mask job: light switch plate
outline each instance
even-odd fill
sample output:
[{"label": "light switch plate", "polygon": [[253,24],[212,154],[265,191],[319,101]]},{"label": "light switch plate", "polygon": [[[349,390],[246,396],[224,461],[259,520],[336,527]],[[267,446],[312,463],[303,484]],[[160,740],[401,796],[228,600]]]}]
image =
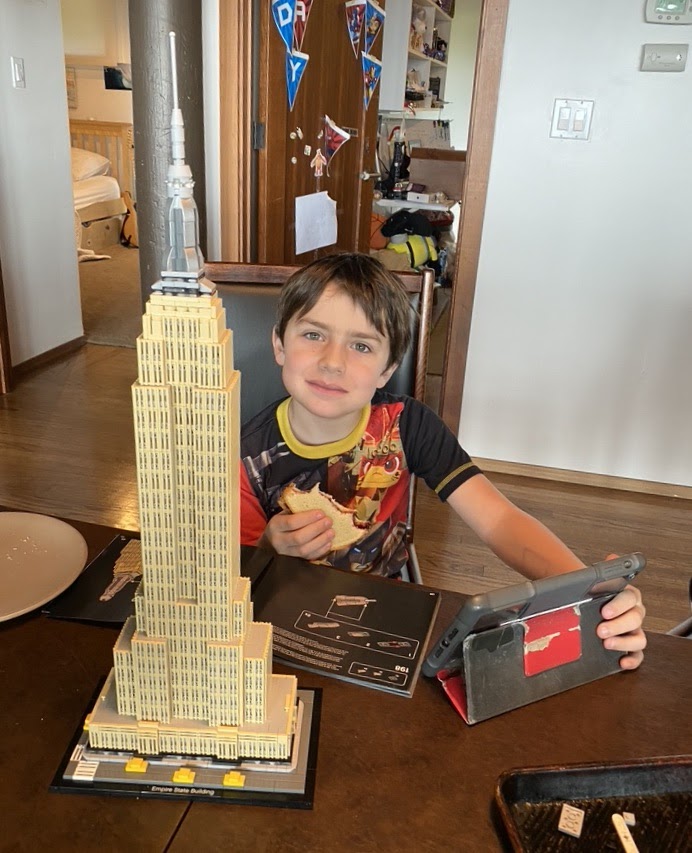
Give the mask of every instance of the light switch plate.
[{"label": "light switch plate", "polygon": [[641,63],[641,71],[658,72],[680,72],[685,69],[689,44],[644,44]]},{"label": "light switch plate", "polygon": [[556,138],[584,140],[588,140],[589,136],[594,105],[594,101],[590,100],[566,99],[555,99],[550,136]]},{"label": "light switch plate", "polygon": [[25,88],[26,84],[23,58],[11,56],[12,83],[14,88]]}]

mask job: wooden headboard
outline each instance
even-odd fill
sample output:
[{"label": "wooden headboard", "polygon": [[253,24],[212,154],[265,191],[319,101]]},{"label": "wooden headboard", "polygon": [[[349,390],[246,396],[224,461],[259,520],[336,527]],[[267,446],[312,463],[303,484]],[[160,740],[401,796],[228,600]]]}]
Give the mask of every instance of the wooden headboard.
[{"label": "wooden headboard", "polygon": [[89,120],[70,119],[71,146],[98,153],[110,159],[112,175],[118,180],[122,192],[127,190],[135,200],[133,124],[121,122],[108,122]]}]

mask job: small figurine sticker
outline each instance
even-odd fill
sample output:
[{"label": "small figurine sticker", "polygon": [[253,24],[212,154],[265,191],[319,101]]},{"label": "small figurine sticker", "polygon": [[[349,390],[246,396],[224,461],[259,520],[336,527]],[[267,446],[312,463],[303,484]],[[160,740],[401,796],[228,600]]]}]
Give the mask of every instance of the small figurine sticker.
[{"label": "small figurine sticker", "polygon": [[339,127],[325,114],[324,123],[324,154],[326,159],[327,171],[329,175],[329,164],[332,158],[342,145],[350,139],[350,135],[346,131]]},{"label": "small figurine sticker", "polygon": [[[316,151],[314,156],[310,162],[310,166],[314,169],[314,177],[323,177],[323,167],[327,164],[327,160],[322,150],[318,148]],[[307,150],[311,146],[306,146]],[[306,150],[306,154],[310,152]]]},{"label": "small figurine sticker", "polygon": [[365,14],[365,29],[364,52],[369,54],[375,42],[384,22],[385,14],[384,10],[373,0],[367,0]]},{"label": "small figurine sticker", "polygon": [[301,51],[306,28],[313,1],[314,0],[295,0],[295,6],[293,30],[293,49],[297,51]]},{"label": "small figurine sticker", "polygon": [[300,83],[307,64],[309,60],[309,55],[296,51],[286,53],[286,81],[289,110],[292,111]]},{"label": "small figurine sticker", "polygon": [[286,47],[286,50],[290,52],[293,46],[294,30],[294,23],[296,12],[296,0],[272,0],[272,13],[273,19],[280,36]]},{"label": "small figurine sticker", "polygon": [[382,64],[378,59],[363,52],[361,56],[364,86],[364,106],[367,111],[371,99],[379,81],[382,68]]},{"label": "small figurine sticker", "polygon": [[359,48],[361,33],[363,26],[365,11],[366,0],[350,0],[345,4],[348,33],[355,56],[357,57]]}]

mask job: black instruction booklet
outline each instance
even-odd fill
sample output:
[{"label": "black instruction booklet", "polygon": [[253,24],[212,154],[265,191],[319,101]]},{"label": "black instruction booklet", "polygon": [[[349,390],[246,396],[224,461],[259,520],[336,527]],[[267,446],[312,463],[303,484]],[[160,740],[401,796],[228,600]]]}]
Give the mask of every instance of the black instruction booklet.
[{"label": "black instruction booklet", "polygon": [[295,559],[278,556],[271,560],[253,588],[255,620],[273,623],[273,650],[275,656],[296,667],[402,695],[412,695],[439,603],[440,594],[413,584],[319,566]]},{"label": "black instruction booklet", "polygon": [[[439,603],[440,594],[413,584],[329,568],[243,546],[241,572],[251,578],[255,620],[273,623],[273,656],[292,666],[405,696],[412,696]],[[127,583],[104,602],[99,599],[112,580],[115,561],[130,537],[121,534],[90,564],[70,588],[43,608],[50,617],[121,623],[133,612],[133,597],[138,580]]]}]

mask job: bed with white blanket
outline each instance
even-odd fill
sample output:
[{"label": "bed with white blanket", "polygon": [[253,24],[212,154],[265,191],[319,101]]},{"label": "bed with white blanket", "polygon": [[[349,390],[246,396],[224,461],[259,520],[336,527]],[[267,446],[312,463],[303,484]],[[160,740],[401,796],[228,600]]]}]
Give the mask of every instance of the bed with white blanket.
[{"label": "bed with white blanket", "polygon": [[97,235],[104,231],[120,235],[120,228],[125,217],[134,206],[134,165],[132,125],[124,123],[70,120],[72,178],[76,229],[78,222],[90,232],[91,238],[97,242]]}]

